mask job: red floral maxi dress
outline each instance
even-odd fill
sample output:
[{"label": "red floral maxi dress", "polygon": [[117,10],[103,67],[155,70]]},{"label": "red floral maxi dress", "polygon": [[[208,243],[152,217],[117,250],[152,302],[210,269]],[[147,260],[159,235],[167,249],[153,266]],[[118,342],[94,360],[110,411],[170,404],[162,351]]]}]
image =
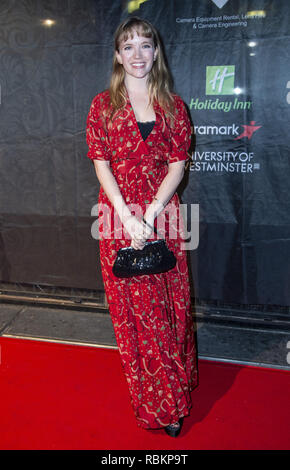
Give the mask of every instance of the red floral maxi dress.
[{"label": "red floral maxi dress", "polygon": [[[176,192],[162,212],[155,221],[158,231],[166,240],[167,245],[174,253],[177,259],[176,267],[167,273],[137,276],[129,278],[116,278],[112,272],[112,268],[118,249],[131,244],[131,240],[125,229],[119,230],[122,225],[102,187],[100,187],[98,203],[103,210],[99,210],[99,237],[100,259],[104,285],[122,366],[129,388],[131,402],[139,427],[157,429],[178,421],[181,417],[189,415],[192,404],[190,393],[197,385],[198,378],[196,349],[191,304],[187,259],[182,240],[182,224],[179,198]],[[154,106],[156,118],[154,127],[147,139],[143,141],[128,95],[126,107],[117,114],[111,124],[109,120],[110,99],[108,89],[94,97],[87,118],[87,141],[89,149],[87,156],[92,160],[96,159],[109,161],[111,170],[118,184],[121,193],[127,205],[138,204],[142,209],[142,214],[151,202],[167,172],[169,163],[188,159],[187,153],[190,143],[191,132],[189,119],[180,96],[174,95],[176,123],[174,129],[169,128],[167,116],[157,102]],[[175,207],[175,211],[165,211],[169,205]],[[163,225],[156,221],[163,216]],[[154,234],[147,240],[154,240]]]}]

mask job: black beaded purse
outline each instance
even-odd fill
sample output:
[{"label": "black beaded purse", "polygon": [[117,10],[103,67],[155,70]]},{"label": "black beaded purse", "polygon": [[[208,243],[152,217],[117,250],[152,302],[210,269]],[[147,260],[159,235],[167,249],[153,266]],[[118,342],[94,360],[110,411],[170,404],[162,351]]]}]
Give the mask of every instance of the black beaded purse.
[{"label": "black beaded purse", "polygon": [[[132,247],[119,248],[112,270],[114,275],[117,277],[125,278],[147,274],[156,274],[169,271],[175,267],[176,263],[176,258],[173,252],[168,249],[165,239],[159,239],[157,240],[145,242],[145,247],[141,250],[136,250]],[[155,227],[154,226],[154,231],[158,233]],[[143,222],[147,223],[144,218],[143,217]]]}]

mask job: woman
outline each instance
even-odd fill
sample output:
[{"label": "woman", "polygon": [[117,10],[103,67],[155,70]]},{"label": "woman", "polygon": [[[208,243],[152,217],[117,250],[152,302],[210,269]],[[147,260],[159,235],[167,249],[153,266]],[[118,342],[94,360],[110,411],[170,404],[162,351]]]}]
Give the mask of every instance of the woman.
[{"label": "woman", "polygon": [[[106,208],[99,213],[103,231],[99,238],[100,259],[105,290],[120,355],[121,363],[128,383],[132,406],[139,426],[148,429],[164,428],[168,435],[175,436],[179,435],[184,417],[188,415],[192,406],[190,393],[197,385],[196,351],[190,301],[190,292],[186,254],[182,242],[182,221],[179,215],[179,199],[176,190],[183,177],[191,135],[190,123],[182,99],[170,91],[169,78],[157,32],[149,22],[133,16],[123,22],[115,32],[115,49],[110,89],[96,95],[92,102],[87,119],[87,141],[89,148],[88,156],[94,163],[97,177],[100,183],[99,206]],[[146,241],[154,239],[153,225],[158,227],[168,246],[178,259],[175,268],[165,273],[124,278],[115,278],[112,269],[118,249],[125,246],[142,249]]]}]

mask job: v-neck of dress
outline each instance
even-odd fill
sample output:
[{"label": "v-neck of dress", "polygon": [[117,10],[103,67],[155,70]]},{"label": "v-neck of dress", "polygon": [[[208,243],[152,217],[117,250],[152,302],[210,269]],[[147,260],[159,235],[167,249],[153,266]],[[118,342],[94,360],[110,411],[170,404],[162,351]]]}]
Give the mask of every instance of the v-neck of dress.
[{"label": "v-neck of dress", "polygon": [[154,128],[156,120],[152,121],[137,121],[138,126],[143,139],[145,142],[150,135]]},{"label": "v-neck of dress", "polygon": [[158,106],[156,102],[153,103],[153,107],[155,114],[155,123],[150,133],[145,140],[143,139],[138,123],[132,104],[127,90],[126,89],[127,103],[128,105],[130,110],[131,110],[135,126],[136,127],[139,134],[140,139],[145,145],[147,140],[151,135],[156,126],[159,115],[158,110]]}]

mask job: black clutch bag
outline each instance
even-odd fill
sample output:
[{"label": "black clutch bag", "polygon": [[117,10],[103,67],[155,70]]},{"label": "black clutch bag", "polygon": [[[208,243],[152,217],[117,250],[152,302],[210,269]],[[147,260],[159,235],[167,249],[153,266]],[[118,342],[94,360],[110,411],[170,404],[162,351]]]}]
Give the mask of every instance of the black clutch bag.
[{"label": "black clutch bag", "polygon": [[[136,250],[132,247],[125,247],[119,249],[112,269],[113,273],[116,277],[126,278],[146,274],[156,274],[169,271],[175,267],[176,263],[176,258],[173,252],[168,249],[165,239],[159,239],[157,240],[145,242],[145,247],[141,250]],[[157,232],[156,228],[154,227],[155,232]],[[145,223],[147,222],[143,219]]]}]

